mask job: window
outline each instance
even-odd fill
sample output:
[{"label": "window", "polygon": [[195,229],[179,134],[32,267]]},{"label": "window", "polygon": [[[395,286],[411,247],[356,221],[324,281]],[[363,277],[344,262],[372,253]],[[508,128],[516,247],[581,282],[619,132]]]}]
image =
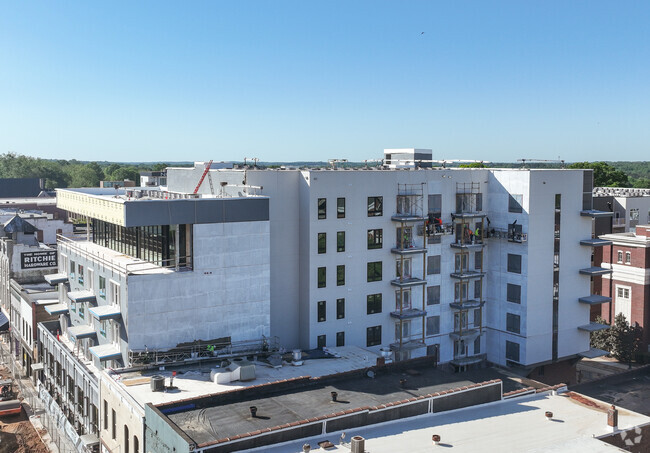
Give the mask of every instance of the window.
[{"label": "window", "polygon": [[520,213],[524,210],[522,209],[523,199],[523,195],[521,194],[511,194],[509,197],[509,203],[508,212],[515,213]]},{"label": "window", "polygon": [[631,264],[631,252],[626,252],[625,255],[625,264]]},{"label": "window", "polygon": [[512,254],[508,254],[507,263],[507,270],[508,272],[521,274],[521,271],[522,259],[521,255]]},{"label": "window", "polygon": [[127,425],[124,425],[124,451],[125,453],[129,453],[129,430]]},{"label": "window", "polygon": [[322,322],[326,321],[326,301],[319,301],[317,304],[317,318],[318,322]]},{"label": "window", "polygon": [[467,213],[478,212],[482,211],[482,193],[462,193],[456,195],[456,213]]},{"label": "window", "polygon": [[479,335],[474,341],[474,354],[480,354],[481,350],[481,338]]},{"label": "window", "polygon": [[509,332],[520,334],[520,316],[511,313],[507,313],[506,322],[506,330]]},{"label": "window", "polygon": [[337,252],[344,252],[345,250],[345,232],[343,231],[339,231],[341,232],[337,232]]},{"label": "window", "polygon": [[103,320],[99,322],[99,332],[105,339],[106,337],[106,326],[108,321],[107,320]]},{"label": "window", "polygon": [[345,265],[337,265],[337,286],[344,286],[345,284]]},{"label": "window", "polygon": [[76,265],[74,261],[70,261],[70,280],[74,280],[75,275]]},{"label": "window", "polygon": [[326,198],[319,198],[318,201],[318,219],[326,219]]},{"label": "window", "polygon": [[368,197],[368,201],[367,206],[368,217],[379,216],[383,216],[383,197],[379,196],[380,197]]},{"label": "window", "polygon": [[458,254],[455,254],[455,272],[461,272],[466,271],[468,270],[468,266],[469,258],[468,254],[462,253]]},{"label": "window", "polygon": [[106,400],[103,400],[103,405],[104,409],[103,413],[104,417],[103,419],[104,421],[104,425],[103,429],[106,430],[108,430],[108,404]]},{"label": "window", "polygon": [[520,345],[517,343],[509,341],[506,341],[506,359],[509,360],[517,362],[521,361],[520,360]]},{"label": "window", "polygon": [[94,270],[90,269],[87,269],[87,282],[86,282],[88,290],[94,290]]},{"label": "window", "polygon": [[400,341],[401,338],[405,340],[409,338],[411,330],[410,327],[410,321],[403,321],[395,324],[395,341]]},{"label": "window", "polygon": [[440,332],[440,316],[432,316],[426,318],[426,334],[427,336],[438,335]]},{"label": "window", "polygon": [[411,273],[411,263],[412,263],[411,259],[398,259],[396,262],[396,278],[410,279],[412,274]]},{"label": "window", "polygon": [[345,198],[337,198],[337,218],[345,218],[346,201]]},{"label": "window", "polygon": [[367,327],[367,341],[366,345],[367,347],[379,345],[381,344],[381,334],[382,326]]},{"label": "window", "polygon": [[395,291],[395,297],[396,295],[395,302],[396,300],[395,306],[397,311],[401,310],[399,309],[407,310],[411,308],[411,292],[408,288],[404,290],[399,290]]},{"label": "window", "polygon": [[638,221],[639,219],[639,209],[633,208],[635,209],[630,209],[630,220],[633,221]]},{"label": "window", "polygon": [[474,283],[474,299],[480,301],[482,298],[482,280],[476,280]]},{"label": "window", "polygon": [[84,265],[83,267],[80,263],[78,266],[78,281],[80,285],[83,285],[84,283]]},{"label": "window", "polygon": [[428,196],[428,212],[434,214],[438,214],[442,212],[441,202],[442,198],[441,194],[431,194],[429,195]]},{"label": "window", "polygon": [[428,286],[427,289],[427,305],[432,305],[439,304],[440,302],[440,287],[439,285],[435,285],[433,286]]},{"label": "window", "polygon": [[139,440],[137,436],[133,436],[133,443],[134,449],[133,447],[134,453],[139,453]]},{"label": "window", "polygon": [[383,244],[383,229],[373,229],[368,231],[368,236],[367,249],[378,249],[382,248]]},{"label": "window", "polygon": [[382,261],[372,262],[367,263],[367,281],[370,282],[382,281]]},{"label": "window", "polygon": [[367,296],[367,313],[368,315],[382,312],[382,294],[380,293],[378,294],[372,294]]},{"label": "window", "polygon": [[115,282],[111,281],[109,281],[110,287],[110,301],[113,305],[120,306],[120,285]]},{"label": "window", "polygon": [[85,303],[79,303],[79,305],[78,314],[81,319],[85,319]]},{"label": "window", "polygon": [[326,268],[324,267],[319,267],[317,270],[317,276],[318,282],[317,284],[318,288],[322,288],[326,287]]},{"label": "window", "polygon": [[507,283],[507,301],[510,302],[517,303],[517,304],[521,303],[521,286],[519,285]]},{"label": "window", "polygon": [[343,298],[339,298],[341,299],[337,299],[336,311],[336,315],[337,319],[341,319],[345,318],[345,299]]},{"label": "window", "polygon": [[618,251],[617,254],[617,261],[618,263],[622,263],[623,261],[623,253],[622,251]]},{"label": "window", "polygon": [[337,347],[341,347],[345,346],[345,332],[341,331],[343,332],[337,332],[336,335],[336,345]]},{"label": "window", "polygon": [[100,276],[99,279],[99,296],[103,299],[105,300],[106,298],[106,281],[105,277]]},{"label": "window", "polygon": [[482,325],[482,310],[480,309],[475,309],[474,312],[474,327],[478,327]]},{"label": "window", "polygon": [[326,335],[321,335],[317,337],[317,348],[321,349],[325,347],[326,347]]},{"label": "window", "polygon": [[440,273],[440,267],[441,259],[440,255],[434,255],[432,256],[428,256],[427,259],[427,275],[441,274]]},{"label": "window", "polygon": [[318,233],[318,254],[322,254],[326,253],[326,233]]},{"label": "window", "polygon": [[468,282],[464,281],[466,282],[456,282],[454,285],[454,299],[455,301],[459,301],[463,300],[464,301],[468,299]]},{"label": "window", "polygon": [[462,328],[464,330],[468,328],[468,312],[464,311],[460,312],[455,312],[454,315],[454,331],[458,331]]},{"label": "window", "polygon": [[481,270],[483,266],[483,252],[481,251],[477,251],[474,256],[475,260],[474,261],[474,269],[477,270]]},{"label": "window", "polygon": [[116,413],[114,409],[112,409],[112,439],[116,440]]}]

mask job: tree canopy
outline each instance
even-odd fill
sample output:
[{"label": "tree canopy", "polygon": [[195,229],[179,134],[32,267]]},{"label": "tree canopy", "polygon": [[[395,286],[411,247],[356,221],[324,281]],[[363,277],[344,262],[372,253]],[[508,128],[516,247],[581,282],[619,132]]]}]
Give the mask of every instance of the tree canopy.
[{"label": "tree canopy", "polygon": [[630,183],[628,175],[622,171],[618,170],[611,165],[604,162],[579,162],[569,165],[568,168],[576,169],[593,169],[594,177],[594,187],[630,187]]}]

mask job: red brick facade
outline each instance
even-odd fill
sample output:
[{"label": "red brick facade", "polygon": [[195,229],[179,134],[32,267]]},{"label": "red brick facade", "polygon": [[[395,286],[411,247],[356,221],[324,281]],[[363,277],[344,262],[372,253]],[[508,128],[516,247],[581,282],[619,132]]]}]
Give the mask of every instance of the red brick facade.
[{"label": "red brick facade", "polygon": [[[621,285],[630,288],[631,318],[627,320],[632,325],[637,324],[643,328],[643,344],[641,349],[645,351],[650,343],[650,285],[639,284],[621,280],[622,273],[615,269],[612,275],[611,287],[614,294],[610,294],[610,280],[606,278],[596,277],[593,282],[594,293],[612,297],[612,303],[592,307],[591,314],[593,319],[597,315],[601,315],[607,322],[611,322],[610,317],[614,317],[619,311],[616,306],[616,286]],[[639,246],[617,244],[615,238],[612,246],[599,247],[594,250],[594,265],[598,266],[602,263],[610,263],[610,252],[615,266],[623,266],[633,268],[638,280],[642,277],[650,266],[650,247],[646,247],[646,238],[650,234],[644,227],[637,227],[636,236],[639,240]],[[622,239],[634,240],[634,237],[621,235]]]}]

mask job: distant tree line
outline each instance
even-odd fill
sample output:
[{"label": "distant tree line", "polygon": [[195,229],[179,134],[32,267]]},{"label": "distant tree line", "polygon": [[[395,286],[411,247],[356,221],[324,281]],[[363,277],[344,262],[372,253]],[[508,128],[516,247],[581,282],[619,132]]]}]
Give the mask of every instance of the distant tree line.
[{"label": "distant tree line", "polygon": [[46,189],[73,187],[98,187],[101,181],[122,181],[127,179],[135,181],[139,186],[139,171],[158,171],[167,167],[168,163],[126,164],[103,162],[82,162],[75,160],[49,160],[25,156],[12,153],[0,154],[0,178],[44,178]]}]

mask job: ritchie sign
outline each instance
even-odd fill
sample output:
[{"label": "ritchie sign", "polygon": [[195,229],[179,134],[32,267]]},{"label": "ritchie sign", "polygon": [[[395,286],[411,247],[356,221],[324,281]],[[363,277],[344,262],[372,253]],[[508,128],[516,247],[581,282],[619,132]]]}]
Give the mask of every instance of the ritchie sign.
[{"label": "ritchie sign", "polygon": [[51,250],[47,251],[25,252],[21,253],[21,269],[40,268],[56,268],[58,264],[57,259],[57,250]]}]

